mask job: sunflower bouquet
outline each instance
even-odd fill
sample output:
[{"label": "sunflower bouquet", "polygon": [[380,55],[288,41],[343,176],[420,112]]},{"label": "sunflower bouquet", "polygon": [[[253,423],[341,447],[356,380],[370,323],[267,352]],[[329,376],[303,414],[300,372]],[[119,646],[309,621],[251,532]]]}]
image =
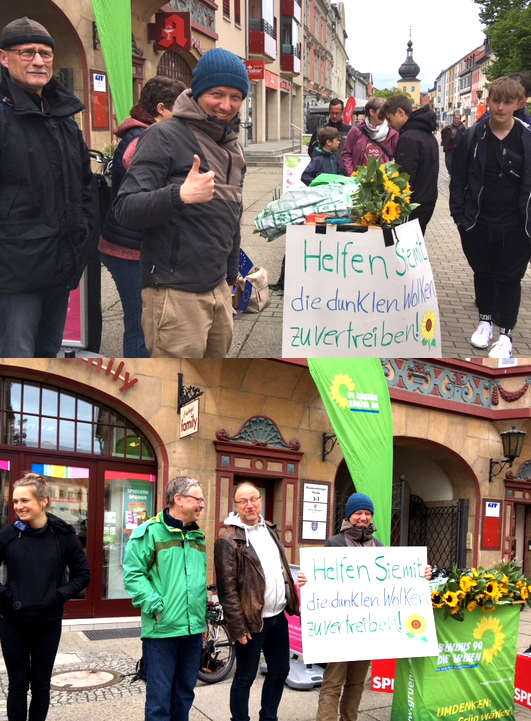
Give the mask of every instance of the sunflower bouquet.
[{"label": "sunflower bouquet", "polygon": [[431,593],[433,607],[444,609],[444,615],[445,619],[450,616],[456,620],[463,621],[465,617],[465,612],[480,608],[485,612],[494,611],[498,606],[519,602],[527,603],[531,608],[531,579],[525,577],[522,573],[522,568],[515,561],[500,563],[488,570],[481,567],[477,569],[473,568],[462,572],[456,567],[446,580],[444,584]]},{"label": "sunflower bouquet", "polygon": [[400,166],[394,162],[389,162],[380,166],[374,158],[370,158],[366,166],[360,166],[353,174],[360,185],[352,195],[353,205],[352,213],[355,220],[363,225],[389,225],[394,226],[403,222],[419,204],[411,202],[411,190],[408,174],[400,172]]}]

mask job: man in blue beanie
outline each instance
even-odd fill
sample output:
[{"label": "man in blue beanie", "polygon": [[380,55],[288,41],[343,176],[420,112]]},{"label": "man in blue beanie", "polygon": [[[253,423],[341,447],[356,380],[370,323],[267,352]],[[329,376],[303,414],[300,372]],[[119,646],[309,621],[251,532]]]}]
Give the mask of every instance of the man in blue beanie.
[{"label": "man in blue beanie", "polygon": [[153,124],[142,136],[131,166],[122,183],[113,208],[118,222],[127,227],[143,231],[141,262],[143,311],[142,322],[147,347],[152,357],[227,357],[233,334],[232,290],[237,278],[240,247],[240,228],[245,161],[243,151],[237,137],[240,107],[249,90],[248,74],[243,61],[230,51],[215,47],[202,57],[194,70],[191,87],[178,97],[173,110],[173,117],[164,123]]},{"label": "man in blue beanie", "polygon": [[[327,663],[319,698],[317,721],[337,721],[339,708],[341,721],[355,721],[358,717],[358,710],[363,690],[363,686],[370,664],[370,660]],[[376,529],[373,523],[374,505],[370,497],[362,493],[353,493],[347,501],[345,516],[339,533],[328,539],[325,547],[366,547],[383,546],[382,542],[373,536]],[[432,572],[431,565],[425,568],[425,577],[430,579]],[[304,580],[299,573],[299,584],[303,585]]]}]

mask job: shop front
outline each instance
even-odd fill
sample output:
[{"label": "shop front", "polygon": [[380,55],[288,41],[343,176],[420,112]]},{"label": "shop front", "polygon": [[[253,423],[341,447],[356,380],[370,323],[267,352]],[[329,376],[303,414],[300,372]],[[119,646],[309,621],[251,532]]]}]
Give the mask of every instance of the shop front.
[{"label": "shop front", "polygon": [[0,518],[1,526],[16,520],[9,502],[13,483],[27,471],[45,476],[51,495],[51,511],[74,527],[84,547],[92,573],[91,584],[80,599],[76,599],[67,605],[66,618],[123,616],[135,613],[123,585],[123,561],[126,542],[133,529],[153,514],[155,509],[157,464],[150,444],[138,428],[111,407],[79,393],[64,390],[51,384],[12,378],[7,375],[0,378],[1,437],[0,452]]}]

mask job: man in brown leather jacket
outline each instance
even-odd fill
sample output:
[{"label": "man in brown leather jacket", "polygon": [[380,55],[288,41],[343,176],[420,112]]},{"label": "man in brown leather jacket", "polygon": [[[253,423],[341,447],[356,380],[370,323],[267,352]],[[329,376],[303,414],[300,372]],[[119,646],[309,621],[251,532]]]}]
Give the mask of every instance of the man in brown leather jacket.
[{"label": "man in brown leather jacket", "polygon": [[235,488],[234,501],[238,512],[229,514],[220,538],[215,542],[214,555],[219,599],[223,608],[225,622],[231,638],[236,640],[236,669],[230,693],[231,721],[249,721],[249,693],[258,671],[260,652],[264,653],[268,671],[262,689],[260,721],[277,721],[277,711],[282,695],[285,680],[289,672],[289,638],[287,621],[284,610],[293,615],[299,615],[299,601],[296,587],[275,525],[264,520],[261,514],[262,502],[259,489],[246,481]]}]

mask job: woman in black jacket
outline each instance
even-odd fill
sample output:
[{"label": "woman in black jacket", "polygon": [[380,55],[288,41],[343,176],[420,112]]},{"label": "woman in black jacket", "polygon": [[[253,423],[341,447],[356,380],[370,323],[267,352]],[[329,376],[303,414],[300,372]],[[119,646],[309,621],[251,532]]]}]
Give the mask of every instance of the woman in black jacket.
[{"label": "woman in black jacket", "polygon": [[[13,493],[14,508],[18,518],[13,524],[0,529],[0,563],[6,563],[8,579],[6,584],[0,584],[0,601],[2,613],[0,624],[0,640],[9,680],[7,711],[9,721],[44,721],[49,708],[51,675],[60,639],[64,603],[78,594],[90,583],[90,573],[85,554],[73,527],[45,510],[50,505],[50,495],[43,476],[27,472],[23,478],[15,483]],[[32,694],[28,718],[27,713],[27,693],[30,686]],[[66,567],[69,571],[68,583],[64,579]]]}]

